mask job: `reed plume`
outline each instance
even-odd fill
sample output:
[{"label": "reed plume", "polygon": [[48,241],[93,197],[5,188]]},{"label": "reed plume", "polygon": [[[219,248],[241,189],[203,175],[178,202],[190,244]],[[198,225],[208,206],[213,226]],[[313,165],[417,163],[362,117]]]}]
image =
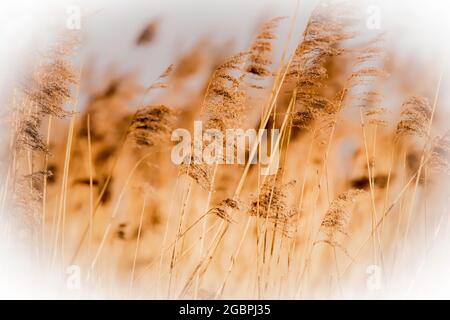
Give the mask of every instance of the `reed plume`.
[{"label": "reed plume", "polygon": [[275,220],[286,221],[293,216],[293,208],[289,206],[288,200],[290,189],[295,183],[295,180],[283,184],[281,180],[282,178],[281,169],[277,174],[266,177],[264,183],[261,187],[258,194],[250,203],[248,211],[248,214],[252,216],[256,216],[269,219],[274,222]]},{"label": "reed plume", "polygon": [[223,219],[229,223],[234,222],[232,218],[229,213],[230,210],[235,211],[237,211],[242,210],[243,206],[242,202],[238,200],[230,199],[232,198],[229,198],[222,200],[218,205],[212,208],[207,212],[214,215],[215,215],[222,219]]},{"label": "reed plume", "polygon": [[339,234],[348,236],[347,229],[351,219],[351,212],[353,204],[357,201],[358,197],[362,195],[364,191],[356,189],[351,189],[338,195],[332,202],[320,224],[320,231],[324,238],[320,240],[316,241],[316,243],[321,242],[327,243],[333,247],[338,247],[346,251],[342,244],[340,243],[338,238]]},{"label": "reed plume", "polygon": [[136,39],[136,45],[139,46],[143,46],[148,45],[154,41],[156,36],[157,35],[160,24],[160,19],[155,19],[151,21],[150,21],[142,30],[139,35]]},{"label": "reed plume", "polygon": [[[224,133],[226,128],[231,128],[238,125],[242,118],[242,114],[245,108],[243,103],[245,98],[245,91],[241,86],[245,74],[243,69],[248,53],[245,52],[236,54],[217,67],[210,80],[203,102],[201,116],[205,123],[204,131],[214,129]],[[197,153],[203,156],[203,152],[205,145],[193,145],[191,154],[184,162],[180,172],[187,174],[197,182],[200,186],[206,190],[210,190],[212,186],[213,167],[209,164],[205,163],[204,159],[199,159]],[[223,159],[217,158],[217,162]]]},{"label": "reed plume", "polygon": [[62,43],[51,51],[34,73],[28,87],[24,89],[25,97],[19,111],[20,114],[16,142],[19,149],[23,147],[28,148],[34,151],[47,152],[47,148],[39,131],[43,120],[49,116],[60,118],[64,118],[70,114],[65,108],[65,104],[72,100],[72,86],[77,84],[77,78],[75,70],[72,64],[68,59],[76,43],[75,39],[69,39]]},{"label": "reed plume", "polygon": [[275,32],[274,34],[274,29],[278,27],[280,23],[286,17],[277,17],[271,19],[263,24],[260,29],[255,39],[250,48],[250,53],[246,70],[248,74],[253,75],[259,78],[264,78],[273,74],[270,68],[272,64],[272,59],[273,45],[272,41],[277,38]]},{"label": "reed plume", "polygon": [[431,116],[431,107],[427,99],[419,96],[410,96],[402,103],[401,110],[400,119],[397,125],[396,132],[397,136],[411,136],[426,137],[427,133],[428,124]]},{"label": "reed plume", "polygon": [[147,106],[138,110],[134,116],[130,126],[129,133],[130,135],[138,146],[143,146],[150,147],[158,145],[164,142],[169,142],[171,133],[174,129],[176,118],[174,110],[173,110],[166,106],[161,105],[159,106]]},{"label": "reed plume", "polygon": [[431,146],[430,151],[428,156],[427,165],[428,168],[435,172],[441,173],[448,174],[450,173],[450,164],[449,160],[450,154],[450,133],[448,132],[441,136],[435,137],[431,142]]},{"label": "reed plume", "polygon": [[239,125],[242,120],[242,114],[245,109],[244,103],[245,97],[245,91],[241,85],[245,74],[243,70],[248,54],[246,51],[233,56],[217,67],[211,79],[205,96],[205,100],[202,109],[204,119],[220,119],[224,124],[226,128]]},{"label": "reed plume", "polygon": [[349,25],[348,9],[343,6],[328,6],[326,2],[321,2],[314,10],[305,29],[302,40],[295,50],[293,60],[287,74],[288,80],[294,83],[297,90],[296,97],[296,101],[298,110],[294,119],[304,127],[306,122],[319,117],[336,113],[336,103],[321,95],[321,88],[328,75],[326,64],[331,58],[341,55],[344,51],[339,45],[344,41],[350,39],[355,35],[348,29]]},{"label": "reed plume", "polygon": [[18,150],[23,149],[27,149],[43,153],[48,153],[48,148],[40,132],[40,129],[42,122],[41,118],[35,114],[31,114],[27,115],[23,115],[19,122],[16,137],[16,147]]}]

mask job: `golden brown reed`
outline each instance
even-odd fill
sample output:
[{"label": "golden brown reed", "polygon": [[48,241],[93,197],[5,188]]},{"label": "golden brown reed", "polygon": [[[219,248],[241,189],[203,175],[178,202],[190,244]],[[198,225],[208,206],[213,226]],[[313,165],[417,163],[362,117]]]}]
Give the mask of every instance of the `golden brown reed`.
[{"label": "golden brown reed", "polygon": [[427,99],[422,97],[416,96],[409,96],[403,103],[401,109],[400,120],[397,125],[396,133],[400,136],[411,136],[426,137],[427,133],[428,124],[430,120],[432,110],[430,105]]},{"label": "golden brown reed", "polygon": [[162,143],[166,143],[170,141],[170,136],[175,127],[175,112],[171,109],[163,105],[159,106],[147,106],[138,110],[132,119],[129,131],[129,134],[138,146],[152,147]]}]

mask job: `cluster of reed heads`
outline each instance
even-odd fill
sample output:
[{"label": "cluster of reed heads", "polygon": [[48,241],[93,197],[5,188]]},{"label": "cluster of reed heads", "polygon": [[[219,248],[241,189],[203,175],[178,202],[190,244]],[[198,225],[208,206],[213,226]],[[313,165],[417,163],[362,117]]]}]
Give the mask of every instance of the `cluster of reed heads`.
[{"label": "cluster of reed heads", "polygon": [[[82,292],[129,298],[286,298],[343,297],[360,292],[378,295],[367,288],[367,267],[376,265],[381,271],[380,289],[388,288],[407,263],[413,268],[425,259],[438,234],[449,227],[444,179],[449,172],[450,136],[440,121],[444,111],[439,102],[442,74],[437,69],[432,81],[404,89],[401,71],[387,59],[393,54],[386,46],[384,35],[360,36],[358,15],[346,5],[321,2],[312,12],[300,37],[296,39],[291,32],[297,16],[273,18],[262,24],[246,50],[225,58],[223,49],[204,38],[169,67],[151,84],[141,85],[130,75],[107,76],[101,84],[93,85],[86,68],[72,63],[82,41],[68,34],[44,57],[40,57],[30,79],[16,90],[7,119],[10,140],[4,151],[2,200],[4,224],[2,230],[9,240],[25,243],[39,266],[64,284],[67,266],[80,266]],[[179,167],[171,162],[172,131],[177,128],[192,129],[194,119],[203,121],[203,128],[224,131],[229,128],[279,129],[280,135],[273,143],[280,154],[275,175],[261,175],[260,164],[207,164],[188,160]],[[136,51],[152,42],[157,26],[153,21],[137,38]],[[382,91],[387,80],[400,83],[398,92]],[[245,150],[248,160],[257,155],[259,140]],[[190,83],[204,79],[202,86],[194,89]],[[383,106],[399,99],[404,100],[399,105]],[[278,32],[283,25],[289,29],[288,35]],[[291,43],[297,43],[294,51],[287,50]],[[82,106],[80,96],[88,97]]]}]

